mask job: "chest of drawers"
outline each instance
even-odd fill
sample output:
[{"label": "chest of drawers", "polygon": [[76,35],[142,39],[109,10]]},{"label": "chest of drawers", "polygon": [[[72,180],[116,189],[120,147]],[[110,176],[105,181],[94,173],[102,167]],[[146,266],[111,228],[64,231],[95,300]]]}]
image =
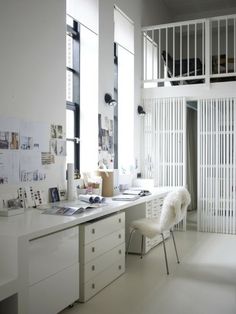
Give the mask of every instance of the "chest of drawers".
[{"label": "chest of drawers", "polygon": [[125,213],[118,213],[98,220],[83,224],[80,227],[80,295],[79,299],[82,303],[86,301],[122,274],[125,270]]},{"label": "chest of drawers", "polygon": [[29,280],[28,284],[29,298],[28,314],[53,314],[57,313],[77,300],[79,295],[79,234],[78,227],[73,227],[38,238],[34,239],[29,242],[28,252],[29,256],[29,271],[28,276]]}]

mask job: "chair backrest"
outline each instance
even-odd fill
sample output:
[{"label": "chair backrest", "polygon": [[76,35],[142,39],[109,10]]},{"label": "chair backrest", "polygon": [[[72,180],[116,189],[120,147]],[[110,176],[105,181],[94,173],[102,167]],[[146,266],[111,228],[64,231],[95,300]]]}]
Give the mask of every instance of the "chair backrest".
[{"label": "chair backrest", "polygon": [[185,217],[187,210],[187,208],[191,201],[191,198],[189,193],[187,189],[183,187],[181,187],[169,193],[164,200],[161,214],[160,219],[160,227],[162,231],[171,229],[174,225],[178,223]]},{"label": "chair backrest", "polygon": [[173,58],[164,50],[163,49],[161,56],[162,54],[162,56],[164,63],[167,67],[167,72],[169,77],[172,77],[173,75]]}]

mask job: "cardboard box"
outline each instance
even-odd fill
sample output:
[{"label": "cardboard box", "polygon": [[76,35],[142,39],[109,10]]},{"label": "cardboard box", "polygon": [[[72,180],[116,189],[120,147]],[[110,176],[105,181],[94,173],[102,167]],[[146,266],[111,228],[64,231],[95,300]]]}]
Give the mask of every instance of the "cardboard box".
[{"label": "cardboard box", "polygon": [[102,183],[102,196],[107,197],[111,197],[118,194],[119,189],[118,188],[118,182],[117,170],[111,170],[105,169],[107,170],[100,170],[98,171],[98,175],[102,177],[103,182]]}]

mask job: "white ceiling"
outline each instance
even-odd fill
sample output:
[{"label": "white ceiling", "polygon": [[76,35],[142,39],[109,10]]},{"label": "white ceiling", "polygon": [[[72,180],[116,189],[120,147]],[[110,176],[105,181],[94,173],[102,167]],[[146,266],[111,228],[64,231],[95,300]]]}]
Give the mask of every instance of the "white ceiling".
[{"label": "white ceiling", "polygon": [[195,13],[195,14],[199,12],[199,13],[209,11],[215,11],[228,9],[236,7],[236,0],[163,0],[164,4],[166,5],[168,9],[172,11],[172,14],[176,16],[181,15],[187,15]]}]

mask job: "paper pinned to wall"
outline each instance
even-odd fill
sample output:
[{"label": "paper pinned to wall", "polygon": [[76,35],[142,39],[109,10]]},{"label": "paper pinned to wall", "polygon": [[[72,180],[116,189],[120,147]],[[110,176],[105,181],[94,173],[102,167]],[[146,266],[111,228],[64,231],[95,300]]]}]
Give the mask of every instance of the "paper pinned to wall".
[{"label": "paper pinned to wall", "polygon": [[41,162],[41,155],[36,152],[22,152],[20,158],[20,181],[24,182],[41,181],[46,179],[46,175],[45,171],[42,167]]},{"label": "paper pinned to wall", "polygon": [[9,183],[11,184],[18,183],[19,181],[19,164],[20,162],[19,155],[17,152],[9,150],[1,150],[0,153],[0,184],[5,184]]}]

